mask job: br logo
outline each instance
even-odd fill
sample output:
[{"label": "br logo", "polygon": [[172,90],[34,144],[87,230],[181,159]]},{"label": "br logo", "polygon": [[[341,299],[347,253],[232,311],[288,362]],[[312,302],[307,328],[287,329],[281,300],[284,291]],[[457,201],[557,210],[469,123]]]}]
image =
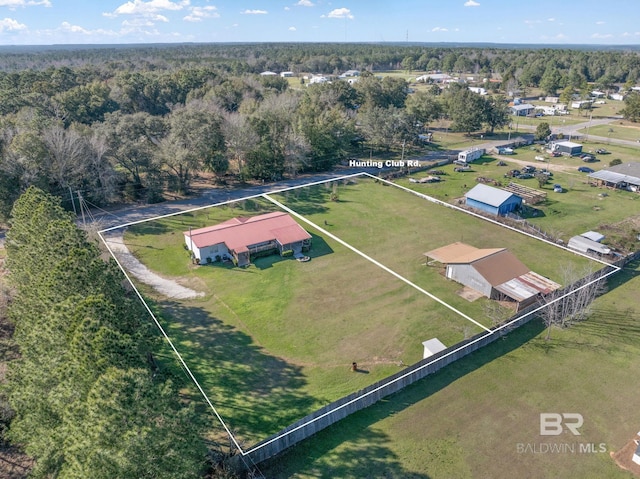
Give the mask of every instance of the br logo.
[{"label": "br logo", "polygon": [[540,435],[545,436],[556,436],[562,434],[565,429],[577,436],[581,435],[578,429],[582,426],[584,421],[582,415],[578,413],[540,413]]}]

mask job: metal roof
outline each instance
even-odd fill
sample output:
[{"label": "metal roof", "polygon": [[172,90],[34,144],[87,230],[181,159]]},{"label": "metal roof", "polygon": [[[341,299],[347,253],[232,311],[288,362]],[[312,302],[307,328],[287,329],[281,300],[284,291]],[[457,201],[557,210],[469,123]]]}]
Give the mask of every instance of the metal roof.
[{"label": "metal roof", "polygon": [[247,218],[240,217],[231,219],[216,225],[184,232],[185,237],[189,237],[191,242],[200,248],[222,243],[226,244],[227,248],[238,252],[247,251],[250,245],[276,240],[282,245],[290,244],[312,238],[310,234],[303,229],[291,216],[284,212],[273,212]]},{"label": "metal roof", "polygon": [[596,242],[600,242],[606,237],[600,233],[593,231],[587,231],[589,232],[582,233],[580,236],[591,240]]},{"label": "metal roof", "polygon": [[489,186],[484,184],[478,184],[464,195],[465,197],[480,202],[487,204],[491,206],[498,207],[504,203],[513,196],[521,199],[519,196],[507,191]]},{"label": "metal roof", "polygon": [[511,109],[518,111],[524,110],[535,109],[534,105],[526,103],[524,104],[520,104],[512,106]]},{"label": "metal roof", "polygon": [[570,248],[586,253],[591,250],[601,254],[608,254],[612,251],[606,246],[583,236],[575,236],[569,239],[567,246]]},{"label": "metal roof", "polygon": [[625,174],[612,171],[610,170],[603,170],[597,171],[593,173],[588,174],[588,177],[596,179],[603,181],[607,183],[617,184],[622,183],[626,183],[634,185],[640,185],[640,176],[632,176]]},{"label": "metal roof", "polygon": [[538,294],[546,294],[559,288],[560,285],[532,271],[530,271],[525,274],[505,282],[494,288],[514,300],[520,302]]},{"label": "metal roof", "polygon": [[562,141],[558,142],[555,142],[554,145],[564,146],[569,148],[582,147],[583,145],[569,141]]},{"label": "metal roof", "polygon": [[514,254],[504,248],[493,254],[475,261],[471,263],[472,267],[490,284],[494,287],[510,280],[525,274],[530,271],[528,267],[521,262]]}]

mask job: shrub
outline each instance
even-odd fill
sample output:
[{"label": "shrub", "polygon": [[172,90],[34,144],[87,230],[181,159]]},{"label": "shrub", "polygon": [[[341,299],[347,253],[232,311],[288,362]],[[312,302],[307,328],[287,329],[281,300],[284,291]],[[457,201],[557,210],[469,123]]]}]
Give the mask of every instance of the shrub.
[{"label": "shrub", "polygon": [[622,160],[620,159],[614,159],[610,161],[609,166],[614,166],[618,165],[622,163]]},{"label": "shrub", "polygon": [[284,257],[294,256],[293,255],[293,250],[284,250],[281,255]]},{"label": "shrub", "polygon": [[206,263],[208,264],[212,263],[212,259],[211,257],[207,257],[206,259]]}]

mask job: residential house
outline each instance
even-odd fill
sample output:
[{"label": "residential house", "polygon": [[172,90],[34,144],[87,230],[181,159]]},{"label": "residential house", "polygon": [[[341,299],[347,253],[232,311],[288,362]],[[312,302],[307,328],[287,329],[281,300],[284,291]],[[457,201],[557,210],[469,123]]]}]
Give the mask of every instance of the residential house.
[{"label": "residential house", "polygon": [[213,226],[183,232],[187,249],[192,252],[193,257],[200,262],[212,262],[230,258],[239,266],[245,266],[249,264],[252,256],[258,253],[271,252],[281,254],[291,251],[291,255],[301,255],[302,251],[307,251],[311,244],[311,235],[307,232],[289,215],[283,212],[273,212],[251,217],[237,217]]}]

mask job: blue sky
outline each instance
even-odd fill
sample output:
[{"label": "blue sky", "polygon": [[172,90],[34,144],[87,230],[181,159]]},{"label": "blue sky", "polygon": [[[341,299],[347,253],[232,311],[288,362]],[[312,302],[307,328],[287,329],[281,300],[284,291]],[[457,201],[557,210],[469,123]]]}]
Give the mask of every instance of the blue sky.
[{"label": "blue sky", "polygon": [[345,42],[395,42],[407,40],[417,42],[486,42],[509,43],[596,44],[640,44],[640,0],[385,0],[68,0],[0,0],[0,45],[198,42]]}]

